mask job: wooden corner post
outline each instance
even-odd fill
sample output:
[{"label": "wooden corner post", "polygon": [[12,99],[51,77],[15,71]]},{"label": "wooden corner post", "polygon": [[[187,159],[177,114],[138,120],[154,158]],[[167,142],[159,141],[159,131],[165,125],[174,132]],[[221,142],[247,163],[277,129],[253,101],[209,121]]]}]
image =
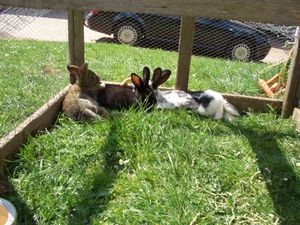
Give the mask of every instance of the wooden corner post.
[{"label": "wooden corner post", "polygon": [[295,107],[297,107],[300,96],[300,45],[299,41],[300,37],[300,29],[298,26],[297,29],[295,36],[295,43],[293,51],[292,61],[288,72],[288,78],[286,88],[286,93],[284,98],[282,112],[282,116],[286,118],[291,116]]},{"label": "wooden corner post", "polygon": [[177,73],[175,89],[183,90],[187,90],[188,89],[188,85],[190,66],[192,53],[194,36],[195,24],[195,17],[185,16],[184,15],[181,19],[180,37],[179,44],[179,55],[177,69]]},{"label": "wooden corner post", "polygon": [[84,12],[80,10],[74,9],[69,9],[68,12],[68,29],[69,49],[69,63],[75,65],[80,66],[83,62],[84,64]]}]

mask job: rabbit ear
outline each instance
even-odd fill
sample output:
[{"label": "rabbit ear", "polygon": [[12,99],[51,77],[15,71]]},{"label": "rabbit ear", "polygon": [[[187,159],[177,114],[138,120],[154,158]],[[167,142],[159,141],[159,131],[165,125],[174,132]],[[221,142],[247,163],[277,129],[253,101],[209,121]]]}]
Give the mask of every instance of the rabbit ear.
[{"label": "rabbit ear", "polygon": [[77,80],[77,75],[72,73],[70,73],[70,84],[75,84]]},{"label": "rabbit ear", "polygon": [[143,81],[142,80],[137,74],[133,73],[131,75],[131,80],[134,85],[139,91],[143,89],[144,87]]},{"label": "rabbit ear", "polygon": [[160,77],[158,83],[157,81],[157,86],[158,86],[162,84],[167,81],[171,74],[171,71],[169,70],[165,70],[163,71],[162,72],[162,73]]},{"label": "rabbit ear", "polygon": [[79,71],[79,75],[84,75],[85,76],[87,74],[88,70],[88,64],[86,63],[84,63],[80,66]]},{"label": "rabbit ear", "polygon": [[155,69],[153,73],[152,82],[152,88],[155,89],[159,86],[158,82],[159,82],[161,74],[162,74],[162,72],[161,67],[160,69],[159,67]]},{"label": "rabbit ear", "polygon": [[79,67],[74,65],[67,65],[67,68],[72,75],[78,75],[79,73]]},{"label": "rabbit ear", "polygon": [[143,81],[144,85],[148,85],[149,84],[150,76],[150,71],[148,67],[144,67],[143,72]]}]

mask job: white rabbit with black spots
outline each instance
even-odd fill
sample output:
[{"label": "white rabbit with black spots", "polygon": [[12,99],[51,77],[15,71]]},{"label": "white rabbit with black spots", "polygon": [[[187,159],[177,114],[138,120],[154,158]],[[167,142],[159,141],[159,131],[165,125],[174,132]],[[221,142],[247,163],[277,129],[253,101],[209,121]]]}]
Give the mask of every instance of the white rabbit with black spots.
[{"label": "white rabbit with black spots", "polygon": [[188,92],[183,91],[179,90],[173,90],[163,91],[158,89],[159,85],[163,84],[167,80],[171,74],[171,70],[166,70],[162,71],[161,68],[156,68],[153,73],[152,79],[150,82],[150,71],[148,67],[144,67],[143,72],[143,80],[137,74],[133,73],[131,75],[131,79],[139,95],[139,97],[145,105],[149,108],[156,106],[157,108],[166,109],[180,108],[191,109],[204,116],[212,117],[215,119],[220,119],[224,118],[232,121],[234,117],[239,116],[239,113],[235,107],[231,104],[227,102],[220,93],[212,90]]}]

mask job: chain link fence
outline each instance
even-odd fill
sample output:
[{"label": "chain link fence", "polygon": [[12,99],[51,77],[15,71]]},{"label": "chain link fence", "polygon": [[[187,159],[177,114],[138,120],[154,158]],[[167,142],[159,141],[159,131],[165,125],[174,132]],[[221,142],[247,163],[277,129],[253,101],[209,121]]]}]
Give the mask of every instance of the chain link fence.
[{"label": "chain link fence", "polygon": [[[244,23],[238,21],[201,18],[196,18],[193,52],[196,55],[200,55],[233,59],[243,61],[260,61],[266,59],[272,47],[280,49],[289,49],[296,28],[271,24],[251,23],[252,22]],[[167,50],[177,50],[180,31],[180,16],[169,16],[150,14],[108,12],[104,12],[96,10],[90,10],[86,17],[86,26],[92,30],[111,35],[113,35],[115,42],[145,47],[159,48]],[[281,57],[277,53],[277,58]]]}]

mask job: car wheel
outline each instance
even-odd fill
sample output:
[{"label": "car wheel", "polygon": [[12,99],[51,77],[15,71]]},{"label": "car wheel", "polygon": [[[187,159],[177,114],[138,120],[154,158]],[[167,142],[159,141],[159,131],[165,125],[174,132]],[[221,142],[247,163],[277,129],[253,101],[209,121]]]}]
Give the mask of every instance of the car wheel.
[{"label": "car wheel", "polygon": [[250,45],[245,42],[241,42],[236,44],[231,48],[230,55],[232,59],[240,61],[249,61],[251,57],[252,51]]},{"label": "car wheel", "polygon": [[138,26],[132,23],[123,23],[116,27],[114,34],[114,37],[116,41],[122,44],[136,45],[140,40],[141,36],[141,32]]}]

